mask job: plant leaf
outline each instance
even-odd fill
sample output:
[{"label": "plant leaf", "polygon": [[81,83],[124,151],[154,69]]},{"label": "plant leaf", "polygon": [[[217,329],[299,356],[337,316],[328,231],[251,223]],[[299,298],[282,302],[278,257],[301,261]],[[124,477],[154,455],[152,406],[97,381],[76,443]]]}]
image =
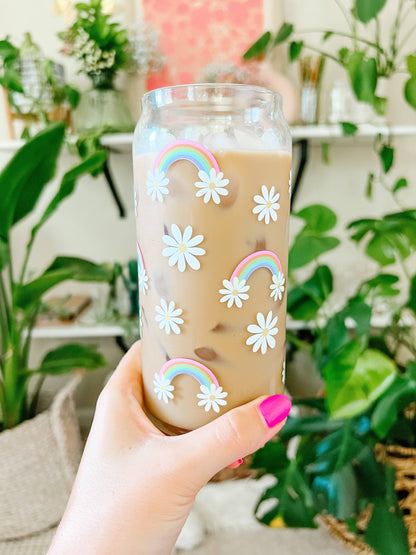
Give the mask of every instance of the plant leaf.
[{"label": "plant leaf", "polygon": [[411,78],[406,81],[404,88],[404,96],[409,105],[416,110],[416,77],[412,76]]},{"label": "plant leaf", "polygon": [[22,286],[16,286],[14,294],[14,303],[18,308],[25,309],[29,307],[30,305],[38,302],[43,294],[51,288],[61,282],[71,278],[71,272],[68,270],[58,270],[56,271],[46,272],[37,278]]},{"label": "plant leaf", "polygon": [[411,76],[412,77],[416,77],[416,55],[412,54],[411,54],[407,56],[406,60],[407,68]]},{"label": "plant leaf", "polygon": [[365,540],[374,550],[379,555],[410,555],[407,531],[402,514],[397,504],[397,500],[394,504],[389,504],[387,500],[379,498],[375,500],[370,518],[365,533]]},{"label": "plant leaf", "polygon": [[64,124],[54,124],[42,131],[20,148],[0,174],[0,234],[7,242],[10,227],[27,215],[34,207],[44,187],[54,175],[56,162],[64,137]]},{"label": "plant leaf", "polygon": [[295,319],[305,320],[307,321],[313,319],[320,308],[333,290],[333,279],[332,274],[328,266],[318,266],[313,275],[308,280],[301,284],[290,290],[288,295],[287,306],[288,313]]},{"label": "plant leaf", "polygon": [[384,392],[392,383],[397,375],[397,368],[395,362],[379,351],[368,349],[361,354],[362,348],[359,341],[351,341],[340,354],[330,361],[323,371],[325,380],[327,397],[326,401],[330,413],[333,418],[350,418],[368,409]]},{"label": "plant leaf", "polygon": [[42,374],[57,375],[64,374],[76,368],[82,368],[88,370],[93,370],[106,365],[106,361],[102,355],[97,352],[95,348],[89,346],[77,344],[66,344],[55,349],[47,353],[37,371]]},{"label": "plant leaf", "polygon": [[307,235],[300,235],[302,236],[297,236],[290,250],[289,257],[289,265],[290,271],[300,268],[315,260],[322,254],[335,248],[340,244],[340,240],[334,237]]},{"label": "plant leaf", "polygon": [[328,40],[329,38],[333,36],[334,32],[332,31],[326,31],[323,36],[322,41],[324,42]]},{"label": "plant leaf", "polygon": [[379,152],[380,159],[382,163],[383,169],[385,173],[388,173],[391,168],[393,164],[394,156],[394,150],[391,146],[387,145],[383,145],[380,151]]},{"label": "plant leaf", "polygon": [[387,435],[398,419],[399,415],[407,405],[416,399],[416,381],[405,375],[397,377],[395,381],[384,395],[378,402],[373,412],[371,419],[371,427],[380,439],[385,439]]},{"label": "plant leaf", "polygon": [[393,188],[393,193],[397,192],[399,190],[408,186],[408,182],[406,178],[401,178],[397,180]]},{"label": "plant leaf", "polygon": [[290,43],[289,52],[289,58],[291,62],[295,61],[300,55],[302,51],[304,45],[303,41],[294,41]]},{"label": "plant leaf", "polygon": [[255,510],[257,516],[259,509],[264,501],[272,499],[278,500],[278,504],[259,519],[260,521],[273,527],[280,527],[284,526],[293,527],[300,527],[317,528],[314,519],[317,513],[315,506],[312,493],[302,474],[299,470],[294,459],[287,468],[278,474],[278,483],[271,488],[267,489],[260,499]]},{"label": "plant leaf", "polygon": [[80,92],[75,88],[67,84],[63,86],[63,92],[69,103],[72,109],[74,109],[78,106],[81,96]]},{"label": "plant leaf", "polygon": [[275,46],[287,40],[289,37],[293,32],[294,28],[293,24],[288,23],[284,22],[281,26],[274,40],[273,45]]},{"label": "plant leaf", "polygon": [[375,59],[373,58],[366,59],[364,53],[360,52],[354,52],[348,57],[347,68],[352,86],[355,94],[358,100],[372,104],[374,100],[374,95],[377,84],[377,64]]},{"label": "plant leaf", "polygon": [[0,272],[8,265],[10,258],[10,250],[9,245],[1,236],[0,239]]},{"label": "plant leaf", "polygon": [[330,143],[325,141],[321,142],[321,157],[322,161],[325,165],[329,165],[330,161],[329,157]]},{"label": "plant leaf", "polygon": [[264,55],[271,40],[271,32],[267,31],[252,45],[248,49],[243,55],[243,60],[247,60]]},{"label": "plant leaf", "polygon": [[254,453],[249,467],[259,470],[260,475],[269,474],[274,474],[283,470],[290,464],[286,454],[286,448],[284,444],[279,441],[271,440],[265,446]]},{"label": "plant leaf", "polygon": [[106,158],[105,152],[97,152],[84,160],[78,165],[69,170],[63,177],[58,191],[47,207],[39,221],[31,230],[31,242],[33,242],[35,236],[38,231],[55,211],[63,200],[73,193],[77,181],[81,176],[100,168],[104,162]]},{"label": "plant leaf", "polygon": [[339,429],[343,426],[344,421],[340,420],[330,420],[328,414],[322,413],[323,414],[301,417],[288,417],[286,424],[279,434],[280,441],[287,441],[293,437],[300,435],[304,436],[310,434],[326,433],[326,434]]},{"label": "plant leaf", "polygon": [[413,311],[416,316],[416,275],[414,275],[411,279],[410,285],[409,298],[407,306]]},{"label": "plant leaf", "polygon": [[317,204],[313,205],[310,205],[295,213],[293,213],[293,216],[303,219],[306,223],[301,233],[310,232],[316,234],[322,234],[334,228],[337,221],[337,216],[331,209],[324,205]]},{"label": "plant leaf", "polygon": [[358,126],[352,123],[348,122],[340,122],[341,128],[342,126],[342,131],[344,136],[351,136],[355,135],[358,130]]},{"label": "plant leaf", "polygon": [[364,23],[368,23],[371,19],[375,18],[385,5],[386,0],[355,0],[355,12],[359,20]]},{"label": "plant leaf", "polygon": [[113,272],[111,266],[104,264],[97,264],[89,260],[73,257],[65,257],[61,256],[56,258],[46,271],[48,272],[63,271],[67,271],[71,273],[71,279],[79,281],[107,282],[111,280],[113,276]]},{"label": "plant leaf", "polygon": [[371,199],[372,197],[372,193],[374,180],[375,176],[373,172],[372,174],[371,171],[368,175],[366,190],[365,194],[366,196],[366,198]]}]

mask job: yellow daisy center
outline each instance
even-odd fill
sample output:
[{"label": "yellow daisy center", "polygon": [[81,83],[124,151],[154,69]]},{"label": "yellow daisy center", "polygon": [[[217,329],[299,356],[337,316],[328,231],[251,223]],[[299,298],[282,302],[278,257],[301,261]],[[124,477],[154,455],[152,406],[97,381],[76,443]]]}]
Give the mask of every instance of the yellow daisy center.
[{"label": "yellow daisy center", "polygon": [[212,393],[209,397],[210,402],[211,401],[215,401],[216,400],[216,396],[213,394]]},{"label": "yellow daisy center", "polygon": [[208,186],[210,190],[214,190],[216,186],[217,185],[213,182],[210,182]]},{"label": "yellow daisy center", "polygon": [[266,202],[266,208],[270,209],[272,205],[272,204],[270,200]]},{"label": "yellow daisy center", "polygon": [[154,188],[157,189],[159,188],[159,183],[160,182],[156,181],[154,183]]},{"label": "yellow daisy center", "polygon": [[170,314],[166,314],[165,319],[168,321],[172,320],[171,319],[171,315]]},{"label": "yellow daisy center", "polygon": [[187,250],[187,245],[185,243],[181,243],[178,248],[178,251],[181,253],[185,253]]},{"label": "yellow daisy center", "polygon": [[265,337],[269,334],[269,330],[268,328],[264,328],[262,332],[263,337]]},{"label": "yellow daisy center", "polygon": [[238,290],[237,289],[233,289],[232,291],[232,295],[235,296],[238,294]]}]

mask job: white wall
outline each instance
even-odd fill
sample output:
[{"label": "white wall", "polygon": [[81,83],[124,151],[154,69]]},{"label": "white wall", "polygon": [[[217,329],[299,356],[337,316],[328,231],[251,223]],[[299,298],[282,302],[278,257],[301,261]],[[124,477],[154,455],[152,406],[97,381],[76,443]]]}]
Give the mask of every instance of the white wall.
[{"label": "white wall", "polygon": [[[44,228],[34,252],[32,268],[42,269],[57,254],[79,255],[98,261],[125,261],[135,256],[134,221],[132,206],[132,172],[130,155],[113,155],[110,161],[123,201],[128,208],[128,218],[120,220],[103,178],[82,180],[75,195],[66,202]],[[364,193],[367,174],[378,167],[370,140],[355,144],[342,142],[331,145],[329,166],[321,165],[319,145],[312,148],[311,157],[296,203],[296,208],[315,202],[325,202],[336,211],[339,217],[338,233],[342,235],[346,222],[364,216],[375,216],[394,209],[389,196],[379,187],[375,187],[374,199],[366,200]],[[25,30],[29,30],[49,56],[65,64],[68,79],[85,88],[86,82],[76,74],[72,60],[59,54],[61,45],[55,34],[65,26],[63,20],[51,13],[52,0],[2,0],[0,16],[0,37],[9,34],[18,41]],[[270,0],[267,0],[269,13],[274,13],[276,19],[282,17],[295,23],[298,28],[321,28],[344,29],[344,23],[335,2],[328,0],[286,0],[280,3],[278,10],[270,9]],[[372,265],[358,257],[357,249],[351,245],[340,250],[333,261],[337,280],[337,287],[341,294],[351,293],[364,272],[372,272]],[[400,201],[407,206],[415,205],[416,200],[414,151],[416,142],[414,137],[395,141],[397,157],[393,174],[413,179],[411,190],[400,193]],[[407,107],[402,99],[402,82],[396,78],[389,86],[388,92],[390,99],[389,119],[391,123],[416,123],[416,112]],[[13,246],[17,259],[22,255],[25,236],[34,218],[29,218],[16,228]],[[343,75],[334,64],[328,63],[325,70],[323,98],[335,79]],[[100,342],[109,359],[109,368],[113,367],[120,355],[110,340]],[[87,404],[91,390],[96,388],[104,373],[89,379],[92,385],[83,390],[82,399]],[[34,360],[49,346],[44,340],[35,343]],[[7,138],[4,114],[0,107],[0,140]],[[396,3],[389,1],[385,17],[386,24],[392,20]],[[75,161],[67,155],[63,155],[61,172]],[[298,81],[295,66],[287,69],[294,82]],[[0,153],[0,163],[4,164],[9,155]],[[266,26],[277,28],[281,21],[275,21]],[[47,202],[47,198],[42,198],[42,206]]]}]

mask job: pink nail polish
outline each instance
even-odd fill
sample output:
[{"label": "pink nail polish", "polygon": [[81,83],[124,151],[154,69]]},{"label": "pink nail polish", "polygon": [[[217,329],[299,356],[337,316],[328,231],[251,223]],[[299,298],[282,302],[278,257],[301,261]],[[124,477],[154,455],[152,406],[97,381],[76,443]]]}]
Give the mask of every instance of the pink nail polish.
[{"label": "pink nail polish", "polygon": [[283,395],[273,395],[268,397],[262,401],[258,408],[264,419],[268,427],[272,428],[285,419],[288,415],[291,409],[291,401],[287,396]]},{"label": "pink nail polish", "polygon": [[243,463],[243,459],[241,458],[229,465],[228,464],[228,468],[232,469],[236,469],[237,468]]}]

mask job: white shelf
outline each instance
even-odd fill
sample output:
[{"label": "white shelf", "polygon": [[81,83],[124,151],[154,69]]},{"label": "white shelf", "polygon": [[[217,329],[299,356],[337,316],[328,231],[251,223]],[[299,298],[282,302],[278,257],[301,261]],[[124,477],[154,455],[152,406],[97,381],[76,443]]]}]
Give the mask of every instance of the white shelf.
[{"label": "white shelf", "polygon": [[[64,324],[56,326],[48,326],[46,325],[35,327],[32,333],[32,339],[70,339],[101,338],[123,337],[127,332],[122,326],[100,324],[100,325],[77,323],[73,324]],[[372,327],[378,329],[382,329],[388,326],[391,322],[391,316],[388,314],[376,315],[372,320]],[[314,326],[309,322],[305,322],[296,320],[288,319],[287,324],[287,330],[294,331],[310,329]],[[415,324],[409,319],[402,323],[407,326]],[[138,324],[137,326],[137,336],[138,334]]]},{"label": "white shelf", "polygon": [[[355,135],[350,137],[343,135],[341,126],[337,124],[329,125],[291,126],[292,139],[297,140],[303,139],[320,140],[343,139],[351,142],[356,138],[372,138],[379,134],[395,136],[395,137],[416,136],[416,125],[384,125],[362,124],[358,126],[358,130]],[[102,145],[126,153],[131,151],[133,137],[133,133],[119,133],[115,134],[106,134],[101,139]],[[10,140],[0,141],[0,151],[9,152],[14,152],[26,142],[20,139],[15,140]],[[75,141],[75,138],[69,137],[70,142]]]},{"label": "white shelf", "polygon": [[47,325],[35,327],[32,333],[32,338],[37,339],[59,339],[92,338],[101,338],[123,336],[126,334],[125,329],[120,326],[114,325],[90,325],[74,323],[75,324],[66,324],[55,326],[47,326]]}]

